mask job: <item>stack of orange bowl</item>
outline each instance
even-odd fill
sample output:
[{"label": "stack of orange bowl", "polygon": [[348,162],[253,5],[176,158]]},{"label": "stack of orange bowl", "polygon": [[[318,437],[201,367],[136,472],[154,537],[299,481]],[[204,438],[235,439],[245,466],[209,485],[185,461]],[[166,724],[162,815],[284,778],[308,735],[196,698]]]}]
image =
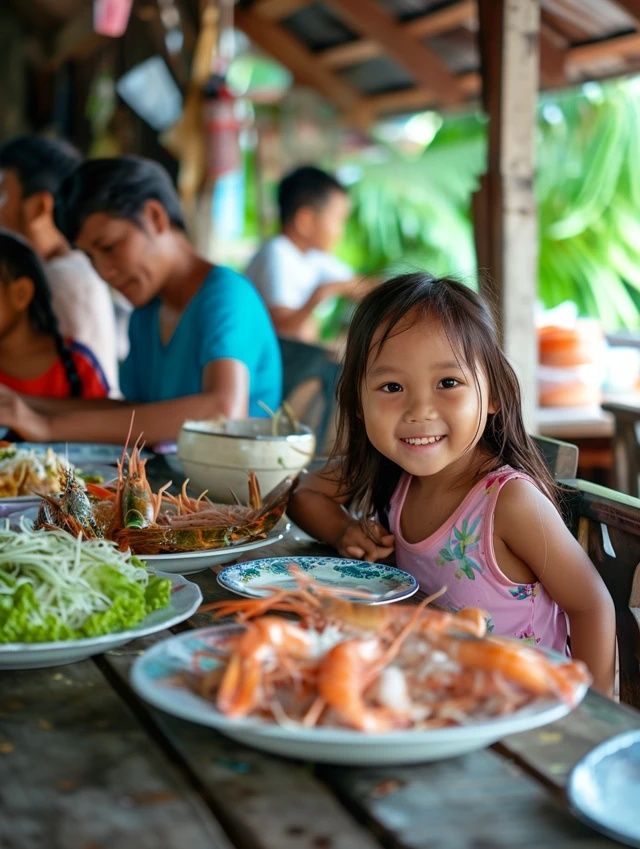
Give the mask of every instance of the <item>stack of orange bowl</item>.
[{"label": "stack of orange bowl", "polygon": [[538,329],[539,357],[538,386],[538,400],[540,406],[597,406],[601,400],[601,389],[604,359],[604,339],[601,327],[597,321],[590,319],[578,319],[573,327],[546,326]]}]

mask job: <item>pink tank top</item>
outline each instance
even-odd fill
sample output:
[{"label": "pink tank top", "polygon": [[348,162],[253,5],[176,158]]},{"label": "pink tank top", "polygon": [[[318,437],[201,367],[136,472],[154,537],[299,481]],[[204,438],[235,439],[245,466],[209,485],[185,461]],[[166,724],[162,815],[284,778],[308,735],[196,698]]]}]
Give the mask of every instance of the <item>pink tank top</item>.
[{"label": "pink tank top", "polygon": [[488,474],[473,487],[451,517],[429,537],[417,543],[409,543],[402,536],[400,520],[411,476],[403,474],[392,496],[389,515],[390,529],[395,538],[396,564],[401,568],[415,576],[424,592],[431,594],[446,585],[448,591],[437,600],[438,605],[453,611],[472,606],[482,608],[490,614],[488,629],[496,634],[516,638],[567,654],[567,621],[564,612],[553,600],[539,581],[529,584],[515,584],[502,573],[496,561],[493,542],[494,514],[499,492],[507,482],[516,478],[531,479],[507,465]]}]

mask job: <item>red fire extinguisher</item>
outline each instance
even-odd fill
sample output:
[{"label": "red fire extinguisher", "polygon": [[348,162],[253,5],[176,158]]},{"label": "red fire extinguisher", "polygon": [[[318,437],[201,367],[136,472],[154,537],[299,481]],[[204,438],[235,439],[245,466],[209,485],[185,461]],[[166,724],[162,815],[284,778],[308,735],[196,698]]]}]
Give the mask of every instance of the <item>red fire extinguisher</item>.
[{"label": "red fire extinguisher", "polygon": [[241,153],[239,137],[240,123],[236,114],[236,100],[221,76],[213,75],[204,87],[204,119],[206,142],[207,180],[214,181],[224,174],[241,170]]}]

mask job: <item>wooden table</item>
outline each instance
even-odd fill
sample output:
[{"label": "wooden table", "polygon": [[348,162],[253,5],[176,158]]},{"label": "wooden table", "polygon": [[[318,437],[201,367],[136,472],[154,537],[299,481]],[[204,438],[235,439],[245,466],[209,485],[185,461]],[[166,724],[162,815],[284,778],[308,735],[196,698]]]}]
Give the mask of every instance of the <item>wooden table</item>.
[{"label": "wooden table", "polygon": [[[491,748],[448,760],[409,767],[357,768],[322,766],[266,755],[231,741],[212,730],[158,712],[139,700],[128,685],[128,673],[133,660],[152,643],[169,635],[165,632],[85,661],[50,669],[0,672],[0,845],[5,849],[275,849],[463,848],[601,847],[618,845],[575,820],[567,810],[563,792],[568,771],[594,744],[624,730],[640,727],[640,714],[592,693],[569,717],[543,728],[507,738]],[[327,552],[319,546],[290,537],[268,549],[270,555]],[[226,596],[209,570],[193,576],[207,601]],[[211,622],[207,614],[197,614],[184,627],[199,627]]]}]

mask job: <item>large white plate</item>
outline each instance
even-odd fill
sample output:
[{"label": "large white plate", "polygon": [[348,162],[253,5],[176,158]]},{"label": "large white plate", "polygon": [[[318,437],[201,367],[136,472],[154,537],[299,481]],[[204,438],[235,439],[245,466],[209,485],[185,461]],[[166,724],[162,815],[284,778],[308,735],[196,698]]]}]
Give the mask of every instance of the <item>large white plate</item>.
[{"label": "large white plate", "polygon": [[[553,700],[539,701],[509,715],[456,727],[417,731],[398,731],[376,734],[327,727],[305,728],[295,725],[282,726],[250,718],[231,719],[218,712],[214,705],[178,683],[176,677],[193,669],[193,656],[196,651],[210,649],[235,626],[222,625],[183,633],[153,646],[136,659],[131,672],[131,683],[141,697],[156,707],[181,718],[215,728],[230,738],[266,751],[295,758],[346,765],[373,765],[418,763],[450,757],[487,746],[509,734],[524,731],[559,719],[571,710],[565,703]],[[579,700],[585,695],[586,686],[579,691]]]},{"label": "large white plate", "polygon": [[[43,452],[50,446],[56,454],[68,459],[70,463],[81,467],[96,464],[115,464],[120,458],[122,454],[122,445],[103,443],[86,443],[70,442],[48,443],[26,443],[19,443],[17,447]],[[143,449],[141,456],[147,458],[153,456],[148,450]]]},{"label": "large white plate", "polygon": [[598,745],[576,764],[569,776],[567,788],[567,794],[570,806],[577,815],[597,830],[630,846],[640,847],[640,816],[638,812],[640,801],[640,730],[633,730],[616,736]]},{"label": "large white plate", "polygon": [[198,586],[180,576],[156,571],[157,576],[170,578],[172,585],[171,599],[168,607],[151,613],[134,628],[92,638],[63,641],[36,643],[10,643],[0,644],[0,669],[24,669],[56,666],[84,659],[117,647],[136,638],[151,634],[174,625],[186,619],[195,612],[202,602],[202,594]]},{"label": "large white plate", "polygon": [[[19,496],[0,497],[0,518],[19,512],[25,511],[29,508],[39,504],[41,496],[36,493],[30,493],[30,494]],[[81,476],[101,476],[103,484],[116,478],[117,471],[115,467],[107,465],[90,465],[88,466],[77,466]]]},{"label": "large white plate", "polygon": [[384,564],[336,557],[320,556],[291,557],[281,557],[257,559],[227,567],[218,574],[217,580],[226,589],[244,596],[259,598],[270,595],[270,588],[293,589],[298,585],[289,568],[293,563],[317,582],[325,586],[354,591],[353,600],[371,604],[384,604],[408,598],[418,590],[418,583],[412,575],[395,567]]},{"label": "large white plate", "polygon": [[282,539],[289,528],[289,523],[285,525],[279,524],[265,538],[246,543],[240,543],[217,549],[212,549],[190,552],[166,553],[151,555],[137,555],[155,569],[160,569],[166,572],[176,574],[193,574],[204,570],[213,565],[228,563],[234,560],[241,554],[270,545]]}]

